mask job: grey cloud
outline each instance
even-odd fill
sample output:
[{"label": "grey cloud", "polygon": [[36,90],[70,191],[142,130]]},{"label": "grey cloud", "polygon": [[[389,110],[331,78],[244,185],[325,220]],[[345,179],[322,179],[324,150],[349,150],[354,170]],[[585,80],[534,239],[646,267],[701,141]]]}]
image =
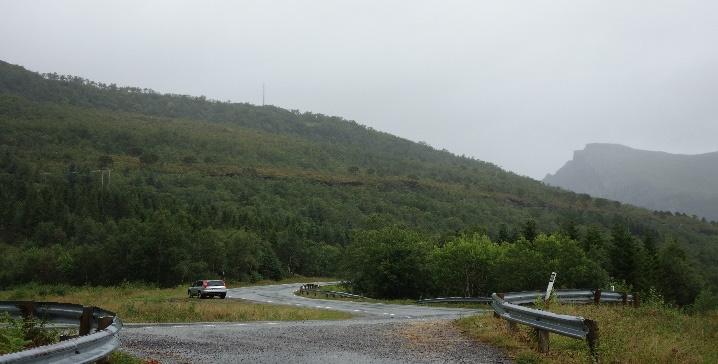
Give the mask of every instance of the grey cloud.
[{"label": "grey cloud", "polygon": [[711,1],[332,1],[250,1],[222,2],[134,1],[101,2],[91,1],[2,1],[0,16],[0,58],[36,71],[74,74],[104,82],[153,88],[159,91],[202,95],[223,100],[261,103],[261,85],[266,82],[268,102],[279,106],[341,116],[394,134],[492,162],[518,173],[541,178],[570,159],[573,150],[591,142],[623,143],[635,147],[681,153],[696,153],[718,150],[718,104],[714,101],[718,92],[718,24],[715,20],[718,3]]}]

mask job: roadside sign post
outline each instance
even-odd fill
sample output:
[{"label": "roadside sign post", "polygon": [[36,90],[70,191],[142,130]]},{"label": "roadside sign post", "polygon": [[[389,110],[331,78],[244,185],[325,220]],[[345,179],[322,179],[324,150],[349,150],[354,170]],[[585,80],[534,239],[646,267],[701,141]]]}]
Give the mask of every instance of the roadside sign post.
[{"label": "roadside sign post", "polygon": [[550,278],[547,288],[545,296],[544,301],[548,301],[550,297],[550,295],[553,289],[553,287],[557,274],[556,272],[552,272]]}]

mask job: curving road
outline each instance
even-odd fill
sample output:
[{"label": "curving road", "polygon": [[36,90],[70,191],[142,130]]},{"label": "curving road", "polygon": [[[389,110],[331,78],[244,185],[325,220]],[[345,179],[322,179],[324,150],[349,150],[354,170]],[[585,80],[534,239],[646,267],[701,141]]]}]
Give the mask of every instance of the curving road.
[{"label": "curving road", "polygon": [[152,358],[164,363],[188,363],[199,362],[222,363],[444,363],[506,363],[510,362],[500,350],[466,339],[451,323],[451,319],[478,313],[482,310],[460,309],[314,299],[293,295],[302,284],[281,285],[249,287],[229,290],[228,297],[274,304],[283,304],[351,312],[355,315],[354,319],[338,321],[300,321],[236,323],[219,323],[140,325],[127,324],[121,333],[122,349],[144,358]]},{"label": "curving road", "polygon": [[304,307],[327,309],[349,312],[358,315],[357,319],[367,318],[380,319],[425,319],[429,318],[440,319],[454,319],[464,316],[475,315],[486,310],[434,307],[429,306],[389,304],[333,300],[309,298],[293,294],[304,284],[283,284],[268,286],[258,286],[234,289],[228,290],[228,297],[268,303],[292,305]]}]

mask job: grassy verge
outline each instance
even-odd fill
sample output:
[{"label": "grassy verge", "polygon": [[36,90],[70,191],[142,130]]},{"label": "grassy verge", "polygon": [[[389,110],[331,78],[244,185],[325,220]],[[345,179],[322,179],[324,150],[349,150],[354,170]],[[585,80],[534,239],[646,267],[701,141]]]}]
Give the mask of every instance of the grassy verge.
[{"label": "grassy verge", "polygon": [[[596,320],[599,326],[599,346],[598,350],[600,362],[613,363],[718,363],[718,313],[695,316],[687,315],[676,309],[658,305],[646,306],[636,309],[628,307],[607,305],[553,305],[550,310],[554,312],[575,315]],[[511,335],[507,328],[506,321],[495,318],[491,315],[482,315],[458,320],[457,325],[467,334],[482,342],[505,349],[519,363],[583,363],[590,362],[590,356],[586,342],[553,334],[550,335],[550,353],[542,354],[536,352],[534,336],[531,329],[519,324],[520,331]]]},{"label": "grassy verge", "polygon": [[155,360],[144,360],[136,357],[130,354],[120,351],[114,351],[109,358],[109,363],[114,364],[140,364],[159,363]]},{"label": "grassy verge", "polygon": [[290,306],[253,303],[241,300],[217,299],[206,299],[188,298],[186,293],[187,287],[183,286],[165,289],[131,284],[112,287],[80,287],[31,285],[0,292],[0,300],[27,300],[76,303],[91,306],[97,306],[117,313],[124,322],[151,322],[155,323],[170,322],[237,321],[292,320],[321,320],[350,318],[351,314],[335,311],[305,308]]}]

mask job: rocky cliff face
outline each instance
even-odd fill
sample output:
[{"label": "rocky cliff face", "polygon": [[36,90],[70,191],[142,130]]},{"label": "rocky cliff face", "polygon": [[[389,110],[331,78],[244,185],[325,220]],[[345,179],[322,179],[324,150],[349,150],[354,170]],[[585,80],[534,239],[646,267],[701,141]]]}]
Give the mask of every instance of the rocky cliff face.
[{"label": "rocky cliff face", "polygon": [[584,149],[575,152],[573,160],[569,161],[554,174],[547,175],[544,179],[545,183],[577,192],[624,202],[656,210],[679,212],[696,215],[718,221],[718,152],[695,155],[682,155],[633,149],[625,146],[613,144],[589,144]]}]

